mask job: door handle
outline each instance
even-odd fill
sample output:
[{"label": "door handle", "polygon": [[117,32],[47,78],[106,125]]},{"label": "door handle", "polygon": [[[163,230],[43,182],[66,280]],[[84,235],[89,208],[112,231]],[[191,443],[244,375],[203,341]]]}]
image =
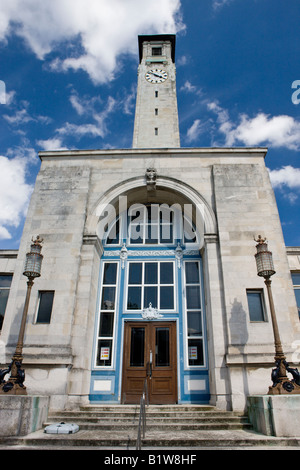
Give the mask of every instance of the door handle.
[{"label": "door handle", "polygon": [[152,374],[152,352],[150,349],[149,362],[147,364],[147,375],[151,380]]}]

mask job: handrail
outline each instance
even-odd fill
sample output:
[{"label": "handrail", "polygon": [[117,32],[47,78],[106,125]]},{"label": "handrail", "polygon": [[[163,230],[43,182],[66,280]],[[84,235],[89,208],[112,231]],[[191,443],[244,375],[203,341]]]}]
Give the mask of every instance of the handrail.
[{"label": "handrail", "polygon": [[141,450],[141,436],[143,432],[143,438],[145,438],[146,426],[146,402],[148,407],[149,405],[148,389],[147,384],[147,378],[146,376],[144,383],[144,385],[142,395],[140,400],[140,404],[139,421],[137,438],[136,445],[136,450]]}]

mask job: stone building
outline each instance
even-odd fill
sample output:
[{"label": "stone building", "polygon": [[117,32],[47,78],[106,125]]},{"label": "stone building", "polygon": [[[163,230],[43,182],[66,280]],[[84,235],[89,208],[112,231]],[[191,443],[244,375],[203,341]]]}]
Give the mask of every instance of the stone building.
[{"label": "stone building", "polygon": [[0,349],[2,365],[9,363],[16,343],[26,290],[26,279],[23,275],[25,257],[32,237],[38,234],[44,239],[42,276],[34,282],[29,308],[23,353],[28,393],[51,395],[51,409],[75,408],[87,403],[138,403],[146,378],[151,403],[210,403],[221,409],[244,410],[247,395],[266,393],[271,382],[270,374],[274,363],[274,341],[268,301],[263,281],[256,273],[254,236],[260,234],[268,239],[276,271],[272,285],[282,343],[290,364],[300,330],[298,313],[291,272],[300,286],[300,248],[285,248],[276,202],[265,163],[267,148],[180,148],[176,91],[175,36],[171,35],[139,36],[140,59],[133,142],[132,149],[40,151],[41,166],[30,203],[19,251],[0,251],[1,290],[7,308],[2,310]]}]

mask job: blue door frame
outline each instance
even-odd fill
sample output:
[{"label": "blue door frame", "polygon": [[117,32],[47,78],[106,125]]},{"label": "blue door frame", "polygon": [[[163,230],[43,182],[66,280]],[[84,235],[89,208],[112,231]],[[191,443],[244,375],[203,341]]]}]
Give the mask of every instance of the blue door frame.
[{"label": "blue door frame", "polygon": [[[210,401],[206,331],[205,305],[203,285],[202,262],[200,255],[195,255],[196,251],[183,250],[183,257],[179,260],[174,257],[174,250],[170,250],[169,257],[165,249],[154,249],[152,257],[149,249],[146,257],[142,255],[142,250],[128,250],[128,256],[126,261],[120,259],[120,250],[113,248],[105,249],[101,262],[100,283],[97,306],[93,352],[93,361],[91,367],[91,379],[89,399],[91,403],[120,403],[121,397],[123,356],[124,326],[125,321],[143,321],[142,314],[129,312],[124,309],[125,303],[126,281],[127,277],[126,264],[132,260],[136,261],[141,260],[152,261],[171,260],[175,262],[176,283],[176,312],[163,314],[162,320],[176,322],[177,342],[177,369],[178,391],[178,403],[185,403],[206,404]],[[184,303],[184,282],[183,271],[185,261],[199,261],[201,277],[201,301],[202,309],[204,366],[188,366],[190,352],[187,346],[187,324]],[[110,367],[100,367],[95,365],[99,324],[100,306],[100,298],[103,267],[106,262],[118,262],[118,283],[116,293],[116,309],[114,323],[113,345],[110,354],[112,354],[112,361]]]}]

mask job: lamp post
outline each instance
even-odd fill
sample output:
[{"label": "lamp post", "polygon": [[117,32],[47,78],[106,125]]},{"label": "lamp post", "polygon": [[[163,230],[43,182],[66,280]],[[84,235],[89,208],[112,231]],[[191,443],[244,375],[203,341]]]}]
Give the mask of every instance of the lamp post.
[{"label": "lamp post", "polygon": [[[257,252],[255,255],[258,276],[264,277],[267,289],[270,307],[271,316],[274,338],[275,350],[275,354],[274,358],[276,367],[272,371],[271,377],[273,384],[269,389],[268,394],[272,395],[285,394],[300,394],[300,374],[297,369],[290,368],[288,363],[286,361],[286,357],[283,351],[275,310],[271,286],[271,276],[275,274],[272,256],[272,252],[268,251],[268,246],[265,238],[263,239],[260,234],[256,240],[257,244],[256,246]],[[287,371],[292,374],[293,378],[291,381],[286,374]]]},{"label": "lamp post", "polygon": [[[0,370],[0,394],[15,395],[26,395],[27,393],[24,383],[25,377],[25,371],[21,367],[23,359],[23,355],[22,353],[26,322],[31,291],[35,278],[41,276],[41,267],[43,256],[41,253],[42,248],[41,243],[44,241],[37,236],[36,240],[32,240],[31,248],[30,252],[26,254],[26,258],[25,269],[23,273],[28,279],[27,284],[27,291],[20,328],[17,345],[11,363],[7,369]],[[10,378],[6,381],[4,380],[4,376],[9,373],[10,371]]]}]

